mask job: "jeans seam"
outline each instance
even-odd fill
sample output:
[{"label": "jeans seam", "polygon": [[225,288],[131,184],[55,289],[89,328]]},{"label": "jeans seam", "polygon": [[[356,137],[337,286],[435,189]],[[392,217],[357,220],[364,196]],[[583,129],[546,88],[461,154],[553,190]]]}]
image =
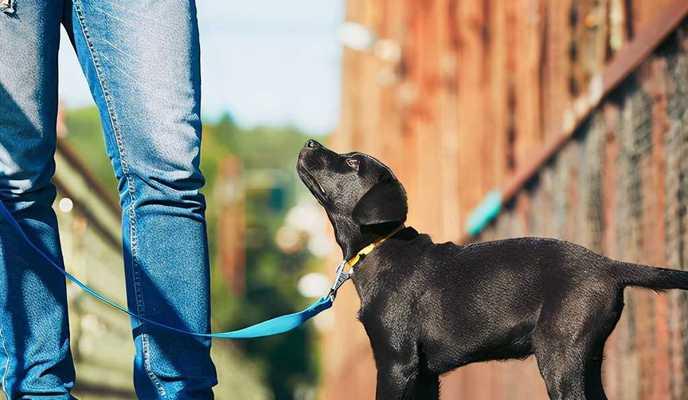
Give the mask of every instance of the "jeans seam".
[{"label": "jeans seam", "polygon": [[[136,227],[135,192],[128,166],[125,147],[122,136],[114,110],[111,103],[112,99],[103,75],[102,68],[96,53],[95,47],[88,33],[81,1],[75,0],[74,4],[82,34],[87,44],[90,55],[95,68],[96,76],[105,100],[105,105],[115,137],[116,145],[124,178],[126,182],[127,193],[131,203],[129,207],[130,229],[130,245],[134,294],[136,302],[136,312],[141,316],[145,316],[145,305],[139,271],[136,267],[137,231]],[[166,392],[160,381],[152,370],[150,356],[150,345],[148,335],[142,331],[141,335],[143,363],[146,374],[156,389],[159,395],[165,396]]]},{"label": "jeans seam", "polygon": [[2,347],[6,357],[5,365],[1,383],[2,387],[2,391],[6,398],[11,399],[7,391],[6,382],[7,377],[9,369],[10,356],[9,352],[6,346],[5,337],[1,327],[0,330],[0,339],[2,342]]}]

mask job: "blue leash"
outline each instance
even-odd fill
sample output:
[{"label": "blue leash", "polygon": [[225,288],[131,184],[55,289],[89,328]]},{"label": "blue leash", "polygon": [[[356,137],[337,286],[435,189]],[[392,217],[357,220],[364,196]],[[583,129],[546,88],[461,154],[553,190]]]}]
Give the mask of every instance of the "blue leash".
[{"label": "blue leash", "polygon": [[192,336],[217,338],[222,339],[249,339],[276,335],[288,332],[302,325],[306,321],[332,306],[337,290],[347,279],[341,280],[339,268],[337,279],[329,294],[320,298],[302,311],[273,318],[242,329],[227,332],[209,333],[198,333],[174,327],[140,316],[113,300],[93,289],[62,268],[47,254],[31,241],[25,232],[1,200],[0,202],[0,212],[29,247],[37,253],[54,268],[85,292],[102,302],[139,320],[171,331]]}]

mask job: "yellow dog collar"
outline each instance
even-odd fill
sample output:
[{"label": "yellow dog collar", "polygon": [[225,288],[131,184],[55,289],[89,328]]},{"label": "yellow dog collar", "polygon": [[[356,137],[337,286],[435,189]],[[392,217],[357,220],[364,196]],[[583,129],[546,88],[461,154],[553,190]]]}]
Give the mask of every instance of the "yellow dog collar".
[{"label": "yellow dog collar", "polygon": [[371,243],[358,252],[355,256],[348,260],[344,263],[350,268],[349,272],[351,273],[356,264],[364,257],[371,253],[374,249],[383,243],[384,241],[393,236],[404,228],[405,226],[402,224],[389,234]]},{"label": "yellow dog collar", "polygon": [[[338,290],[346,281],[350,279],[353,274],[353,269],[360,261],[364,257],[373,251],[377,247],[383,243],[386,240],[406,227],[402,224],[389,234],[379,239],[368,245],[358,252],[355,256],[348,260],[344,260],[337,266],[335,281],[328,295],[333,302]],[[345,266],[349,266],[349,271],[345,271]]]}]

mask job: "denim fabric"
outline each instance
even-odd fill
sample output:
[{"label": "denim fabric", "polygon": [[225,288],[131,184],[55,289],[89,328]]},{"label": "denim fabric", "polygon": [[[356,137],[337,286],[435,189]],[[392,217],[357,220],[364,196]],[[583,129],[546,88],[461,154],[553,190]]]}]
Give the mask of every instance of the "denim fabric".
[{"label": "denim fabric", "polygon": [[[67,29],[102,117],[107,152],[118,180],[122,212],[123,247],[128,305],[136,313],[174,326],[200,332],[209,332],[209,275],[204,196],[199,192],[205,181],[198,167],[201,135],[199,49],[195,3],[191,0],[79,0],[67,1],[24,0],[13,2],[14,12],[0,14],[0,196],[34,241],[56,259],[61,260],[58,232],[52,204],[56,193],[51,181],[54,166],[59,30],[62,23]],[[74,382],[74,368],[70,352],[64,279],[24,246],[10,232],[6,223],[0,221],[0,374],[5,395],[11,399],[69,399]],[[132,330],[135,344],[134,383],[139,399],[211,399],[217,376],[209,354],[211,340],[173,334],[132,319]]]}]

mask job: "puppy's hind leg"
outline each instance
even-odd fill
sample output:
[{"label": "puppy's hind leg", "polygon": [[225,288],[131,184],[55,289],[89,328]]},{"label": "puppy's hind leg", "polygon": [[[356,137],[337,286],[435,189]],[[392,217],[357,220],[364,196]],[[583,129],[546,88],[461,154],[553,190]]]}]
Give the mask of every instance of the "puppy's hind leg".
[{"label": "puppy's hind leg", "polygon": [[[549,395],[552,400],[606,400],[607,398],[604,392],[601,373],[603,349],[606,340],[618,320],[620,309],[615,312],[606,314],[607,318],[598,323],[596,327],[583,333],[570,331],[566,337],[554,334],[550,331],[546,335],[541,331],[535,338],[535,354],[541,374],[545,381]],[[578,340],[571,340],[574,336]]]},{"label": "puppy's hind leg", "polygon": [[439,400],[439,376],[428,372],[420,372],[416,380],[415,387],[415,393],[408,399],[419,400]]},{"label": "puppy's hind leg", "polygon": [[588,357],[585,374],[586,394],[588,400],[607,400],[606,394],[605,394],[602,382],[602,351],[597,354]]},{"label": "puppy's hind leg", "polygon": [[535,351],[538,367],[545,382],[548,394],[551,400],[586,400],[585,393],[585,368],[581,359],[575,355],[578,351],[575,349],[556,349],[554,345],[547,349],[539,349]]},{"label": "puppy's hind leg", "polygon": [[619,320],[623,307],[623,299],[621,293],[617,298],[612,300],[606,314],[606,319],[598,320],[597,328],[591,332],[591,347],[588,353],[585,357],[586,363],[585,379],[586,383],[586,394],[588,399],[593,400],[606,400],[607,398],[603,388],[602,377],[602,367],[604,347],[608,337],[611,333]]},{"label": "puppy's hind leg", "polygon": [[563,349],[546,355],[536,351],[536,356],[541,374],[544,378],[549,396],[553,400],[607,400],[602,383],[601,369],[602,363],[602,352],[591,352],[584,349]]}]

